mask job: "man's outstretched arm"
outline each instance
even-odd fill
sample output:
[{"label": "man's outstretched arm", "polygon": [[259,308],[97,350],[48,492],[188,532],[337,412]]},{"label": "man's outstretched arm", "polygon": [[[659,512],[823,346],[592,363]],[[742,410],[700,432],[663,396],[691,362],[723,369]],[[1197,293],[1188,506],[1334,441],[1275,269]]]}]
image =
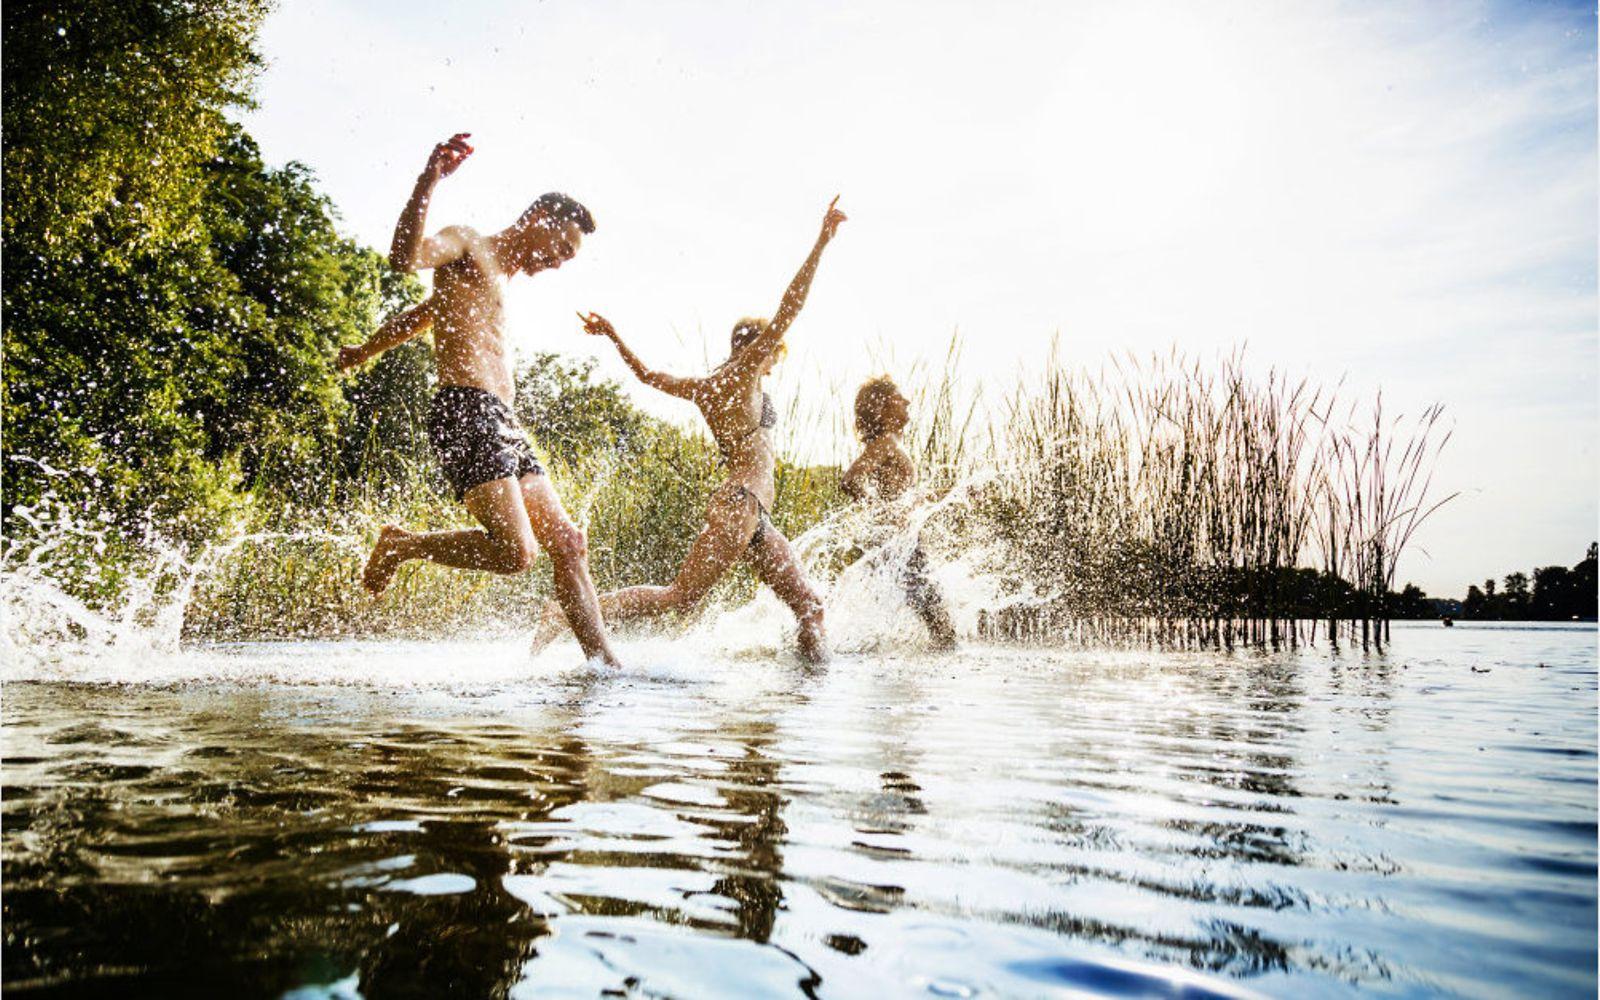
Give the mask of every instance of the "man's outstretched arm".
[{"label": "man's outstretched arm", "polygon": [[358,346],[346,346],[340,348],[337,359],[337,367],[341,372],[361,364],[423,333],[433,325],[434,320],[430,298],[417,306],[399,313],[386,322],[364,343]]},{"label": "man's outstretched arm", "polygon": [[434,188],[439,180],[453,173],[474,150],[466,141],[470,133],[459,133],[435,146],[396,225],[389,258],[392,268],[401,271],[413,271],[435,267],[459,257],[466,247],[466,240],[460,232],[449,228],[430,240],[423,237],[426,215]]}]

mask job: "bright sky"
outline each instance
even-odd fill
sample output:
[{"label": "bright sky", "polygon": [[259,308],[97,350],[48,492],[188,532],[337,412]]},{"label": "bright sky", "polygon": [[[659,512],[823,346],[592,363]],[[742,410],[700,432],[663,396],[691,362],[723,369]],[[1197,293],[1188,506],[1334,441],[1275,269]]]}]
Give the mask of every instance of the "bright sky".
[{"label": "bright sky", "polygon": [[[1463,492],[1420,533],[1399,574],[1437,595],[1460,596],[1470,581],[1580,559],[1598,524],[1596,30],[1593,8],[1550,4],[1023,3],[474,3],[284,0],[261,40],[268,63],[248,125],[271,162],[306,162],[358,240],[386,249],[395,219],[433,142],[469,130],[478,153],[438,190],[429,223],[502,227],[544,190],[567,190],[592,208],[600,227],[566,269],[513,282],[508,313],[519,349],[601,355],[606,373],[629,380],[603,344],[579,336],[574,309],[601,310],[652,365],[690,373],[724,352],[729,326],[743,314],[769,315],[809,246],[831,195],[850,216],[822,265],[775,396],[840,411],[861,377],[939,357],[959,329],[967,378],[1001,388],[1042,363],[1056,334],[1066,361],[1098,368],[1109,352],[1184,350],[1207,358],[1246,342],[1252,362],[1384,394],[1390,412],[1413,413],[1438,400],[1456,431],[1436,474],[1436,490]],[[655,412],[688,419],[680,404],[629,389]]]}]

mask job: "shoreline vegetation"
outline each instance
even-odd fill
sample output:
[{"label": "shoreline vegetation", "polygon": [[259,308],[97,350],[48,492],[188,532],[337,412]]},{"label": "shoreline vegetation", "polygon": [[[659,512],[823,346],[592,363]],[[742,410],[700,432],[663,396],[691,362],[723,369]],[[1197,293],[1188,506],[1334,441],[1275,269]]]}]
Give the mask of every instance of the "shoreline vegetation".
[{"label": "shoreline vegetation", "polygon": [[[514,579],[407,568],[384,601],[372,604],[356,583],[367,543],[385,521],[435,528],[462,524],[466,515],[442,493],[422,428],[431,386],[426,345],[408,344],[344,381],[333,371],[333,353],[422,296],[422,285],[338,233],[334,209],[299,163],[272,169],[227,110],[248,105],[264,2],[219,0],[196,6],[13,4],[4,7],[4,572],[37,576],[84,605],[138,618],[178,591],[185,635],[212,639],[435,633],[496,623],[526,626],[547,590],[546,567]],[[963,384],[954,342],[943,369],[907,386],[918,421],[911,444],[933,495],[960,495],[926,525],[934,553],[950,560],[977,545],[1000,595],[976,626],[989,638],[1214,647],[1325,642],[1381,647],[1393,617],[1434,617],[1454,607],[1397,584],[1399,559],[1424,519],[1446,501],[1430,475],[1448,435],[1438,406],[1405,417],[1274,370],[1252,375],[1239,354],[1207,364],[1179,354],[1122,360],[1094,375],[1052,356],[1037,377],[985,402]],[[694,535],[719,468],[709,439],[644,414],[588,363],[542,353],[521,366],[516,407],[575,517],[589,531],[593,576],[601,588],[668,579]],[[1594,546],[1584,561],[1468,591],[1460,617],[1594,614]],[[790,538],[827,524],[847,506],[838,482],[851,443],[831,418],[812,418],[811,432],[837,442],[838,460],[810,466],[780,461],[775,521]],[[755,593],[748,572],[722,583],[707,604],[726,607]],[[815,568],[824,581],[842,567],[839,546],[820,546]]]}]

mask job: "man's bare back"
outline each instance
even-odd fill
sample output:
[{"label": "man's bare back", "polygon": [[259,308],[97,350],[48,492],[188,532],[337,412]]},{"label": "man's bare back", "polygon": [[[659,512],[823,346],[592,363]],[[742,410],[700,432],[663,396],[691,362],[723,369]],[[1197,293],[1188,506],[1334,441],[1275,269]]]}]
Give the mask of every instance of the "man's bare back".
[{"label": "man's bare back", "polygon": [[898,499],[916,483],[916,468],[905,448],[898,432],[885,433],[866,442],[862,453],[846,472],[840,488],[853,499],[877,498],[882,501],[893,501]]}]

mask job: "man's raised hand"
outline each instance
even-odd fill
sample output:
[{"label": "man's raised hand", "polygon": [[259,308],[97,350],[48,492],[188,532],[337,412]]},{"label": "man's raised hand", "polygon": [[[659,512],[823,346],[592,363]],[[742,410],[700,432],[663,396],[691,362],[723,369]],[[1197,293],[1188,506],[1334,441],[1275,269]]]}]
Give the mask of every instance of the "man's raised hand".
[{"label": "man's raised hand", "polygon": [[437,144],[430,155],[424,171],[436,180],[448,176],[455,171],[474,150],[466,140],[470,137],[470,133],[457,133],[448,140]]}]

